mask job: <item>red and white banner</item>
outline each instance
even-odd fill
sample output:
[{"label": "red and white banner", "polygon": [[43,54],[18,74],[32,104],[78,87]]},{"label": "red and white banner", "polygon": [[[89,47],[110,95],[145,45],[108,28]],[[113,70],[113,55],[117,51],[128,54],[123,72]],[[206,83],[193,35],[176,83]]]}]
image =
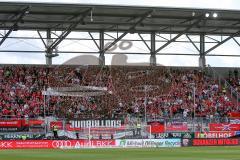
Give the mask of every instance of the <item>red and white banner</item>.
[{"label": "red and white banner", "polygon": [[240,112],[231,112],[230,115],[230,117],[235,118],[240,118]]},{"label": "red and white banner", "polygon": [[171,123],[167,123],[165,129],[166,132],[181,132],[179,131],[187,132],[188,130],[188,126],[186,122],[175,122]]},{"label": "red and white banner", "polygon": [[0,128],[18,128],[32,126],[40,126],[44,124],[45,123],[44,120],[27,120],[24,119],[20,120],[0,120]]},{"label": "red and white banner", "polygon": [[30,126],[40,126],[44,125],[45,121],[43,120],[25,120],[25,123]]},{"label": "red and white banner", "polygon": [[240,131],[240,124],[236,124],[224,123],[210,123],[209,126],[210,131]]},{"label": "red and white banner", "polygon": [[100,147],[98,148],[112,147],[116,147],[116,141],[114,140],[24,140],[26,141],[20,140],[10,140],[8,141],[0,141],[0,149],[51,149],[68,148],[72,148],[74,149],[81,148]]},{"label": "red and white banner", "polygon": [[[164,133],[165,130],[164,125],[163,123],[156,121],[152,121],[154,122],[148,122],[148,125],[152,126],[151,127],[151,133],[153,134]],[[150,132],[150,128],[148,128],[148,132]]]},{"label": "red and white banner", "polygon": [[58,129],[61,130],[63,129],[63,121],[54,121],[50,122],[50,127],[52,130],[53,126],[57,126]]},{"label": "red and white banner", "polygon": [[240,124],[240,119],[230,119],[230,123],[233,124]]},{"label": "red and white banner", "polygon": [[22,120],[1,120],[0,123],[0,127],[2,128],[4,128],[7,127],[5,128],[9,127],[16,128],[20,128],[22,125]]},{"label": "red and white banner", "polygon": [[226,132],[222,131],[224,132],[195,132],[195,138],[218,138],[216,139],[221,138],[229,138],[234,136],[237,134],[233,131],[229,131],[231,132],[225,131]]}]

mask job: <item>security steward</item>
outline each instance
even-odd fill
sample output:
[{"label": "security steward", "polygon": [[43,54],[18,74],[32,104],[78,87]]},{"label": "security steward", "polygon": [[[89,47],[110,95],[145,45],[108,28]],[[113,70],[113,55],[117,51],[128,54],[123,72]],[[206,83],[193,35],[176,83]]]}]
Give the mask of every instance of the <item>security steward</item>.
[{"label": "security steward", "polygon": [[58,139],[58,126],[54,125],[53,128],[54,139]]},{"label": "security steward", "polygon": [[223,87],[222,90],[222,92],[225,96],[226,92],[226,87]]},{"label": "security steward", "polygon": [[137,124],[137,135],[141,136],[141,123],[139,121]]}]

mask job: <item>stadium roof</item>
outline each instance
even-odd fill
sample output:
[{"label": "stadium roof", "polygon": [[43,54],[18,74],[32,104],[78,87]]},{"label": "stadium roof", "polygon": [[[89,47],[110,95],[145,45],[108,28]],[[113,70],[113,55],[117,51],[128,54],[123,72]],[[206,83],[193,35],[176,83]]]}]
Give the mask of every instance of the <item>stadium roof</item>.
[{"label": "stadium roof", "polygon": [[[25,30],[56,30],[87,31],[95,32],[103,31],[107,32],[112,31],[127,31],[135,33],[139,32],[144,33],[156,32],[163,33],[177,33],[194,34],[223,35],[230,35],[234,36],[239,35],[240,29],[240,11],[236,10],[197,9],[191,8],[166,8],[154,7],[132,6],[113,6],[107,5],[65,4],[35,3],[18,3],[0,2],[0,29]],[[212,17],[213,13],[217,13],[217,17]],[[209,17],[205,17],[206,13],[209,13]]]}]

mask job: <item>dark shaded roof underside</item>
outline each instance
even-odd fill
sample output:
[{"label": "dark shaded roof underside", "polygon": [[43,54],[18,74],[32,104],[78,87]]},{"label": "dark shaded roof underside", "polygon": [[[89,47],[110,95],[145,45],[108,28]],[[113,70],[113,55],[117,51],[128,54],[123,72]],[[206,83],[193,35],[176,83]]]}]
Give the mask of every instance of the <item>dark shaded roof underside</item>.
[{"label": "dark shaded roof underside", "polygon": [[[25,14],[19,21],[15,27],[19,30],[66,30],[71,24],[78,24],[70,29],[74,31],[89,31],[93,32],[104,31],[108,32],[111,31],[129,31],[129,28],[135,24],[141,17],[146,16],[131,32],[136,32],[147,33],[151,32],[166,33],[178,33],[185,32],[188,34],[193,34],[226,35],[231,35],[240,31],[240,11],[234,10],[217,10],[205,9],[183,8],[169,8],[121,6],[93,5],[70,4],[28,3],[12,3],[0,2],[0,29],[10,29],[18,19],[22,11],[27,7],[29,7],[29,13]],[[216,18],[210,17],[206,19],[205,13],[213,14],[215,11],[219,16]],[[92,10],[92,21],[91,18],[91,12],[87,12],[86,16],[79,22],[78,22],[82,15],[89,9]],[[195,25],[191,25],[198,20],[201,20]],[[144,15],[148,12],[152,12],[148,16]]]}]

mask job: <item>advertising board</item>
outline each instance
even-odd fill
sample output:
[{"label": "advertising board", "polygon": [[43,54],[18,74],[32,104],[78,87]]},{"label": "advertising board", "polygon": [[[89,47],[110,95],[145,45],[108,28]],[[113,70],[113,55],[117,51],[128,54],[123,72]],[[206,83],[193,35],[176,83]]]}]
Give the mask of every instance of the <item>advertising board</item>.
[{"label": "advertising board", "polygon": [[175,132],[171,133],[167,132],[166,133],[162,133],[156,134],[156,138],[159,139],[167,139],[178,138],[182,139],[180,138],[187,138],[185,139],[190,138],[188,139],[194,138],[194,133],[188,132]]},{"label": "advertising board", "polygon": [[188,126],[186,122],[169,122],[166,124],[165,131],[168,132],[187,132],[188,130]]},{"label": "advertising board", "polygon": [[192,146],[235,146],[239,145],[239,139],[193,139],[192,144]]},{"label": "advertising board", "polygon": [[240,131],[240,124],[223,123],[210,123],[209,126],[210,131]]},{"label": "advertising board", "polygon": [[121,140],[116,140],[116,146],[120,147],[133,148],[149,148],[166,147],[180,147],[181,145],[181,140],[179,139],[123,139]]},{"label": "advertising board", "polygon": [[0,141],[0,149],[51,149],[70,148],[74,149],[81,148],[87,148],[94,147],[98,148],[115,147],[116,145],[116,141],[114,140],[24,140],[7,140],[9,141],[4,140],[2,141]]},{"label": "advertising board", "polygon": [[213,132],[196,132],[195,134],[195,138],[228,138],[232,137],[236,135],[236,132],[232,131],[227,131],[217,132],[211,131]]}]

